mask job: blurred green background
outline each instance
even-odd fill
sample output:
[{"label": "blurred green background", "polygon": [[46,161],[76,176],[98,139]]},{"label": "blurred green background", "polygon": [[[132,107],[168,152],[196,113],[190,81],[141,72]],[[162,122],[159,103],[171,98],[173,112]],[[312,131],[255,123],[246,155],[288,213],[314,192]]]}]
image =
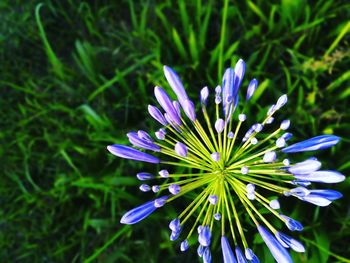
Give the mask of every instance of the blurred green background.
[{"label": "blurred green background", "polygon": [[[289,94],[289,102],[278,118],[290,118],[293,124],[291,130],[297,140],[324,133],[340,135],[343,141],[331,150],[326,150],[318,154],[326,169],[337,169],[347,176],[350,170],[349,147],[350,111],[350,2],[334,0],[306,1],[301,0],[263,1],[165,0],[43,1],[1,0],[0,5],[0,172],[0,262],[198,262],[195,248],[184,254],[178,252],[178,244],[169,242],[168,222],[176,215],[177,207],[166,207],[134,227],[122,226],[119,221],[123,213],[151,198],[151,194],[139,193],[135,174],[140,171],[157,171],[150,166],[113,157],[106,150],[106,145],[113,143],[127,143],[125,133],[131,130],[142,129],[154,132],[159,126],[149,117],[146,109],[147,105],[154,102],[153,87],[157,84],[169,89],[162,72],[162,64],[172,66],[180,75],[191,97],[198,98],[199,90],[207,84],[212,90],[221,80],[222,71],[242,57],[247,63],[246,77],[242,87],[243,93],[250,78],[256,77],[261,83],[248,116],[249,120],[258,117],[283,93]],[[350,262],[350,213],[349,200],[350,182],[349,178],[343,183],[329,187],[344,193],[344,197],[325,208],[320,208],[294,200],[282,200],[282,210],[303,223],[306,230],[296,236],[308,247],[305,254],[292,253],[295,262]],[[262,262],[272,262],[271,256],[254,230],[247,225],[249,241]],[[213,243],[214,262],[221,262],[220,247]]]}]

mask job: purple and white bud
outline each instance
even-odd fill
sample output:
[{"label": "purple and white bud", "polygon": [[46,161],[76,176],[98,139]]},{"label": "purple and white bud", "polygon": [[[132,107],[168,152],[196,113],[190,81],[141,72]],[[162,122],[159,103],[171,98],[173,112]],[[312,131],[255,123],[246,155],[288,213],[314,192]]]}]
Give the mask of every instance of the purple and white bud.
[{"label": "purple and white bud", "polygon": [[337,183],[341,182],[345,180],[345,176],[340,173],[336,171],[331,171],[325,170],[327,171],[316,171],[309,174],[295,175],[294,177],[299,180],[303,180],[311,182],[328,183]]},{"label": "purple and white bud", "polygon": [[199,227],[198,225],[197,231],[199,235],[202,230],[203,230],[203,226],[201,225]]},{"label": "purple and white bud", "polygon": [[220,118],[221,119],[216,120],[215,124],[215,128],[217,132],[217,133],[221,134],[224,129],[225,125],[225,121],[224,120]]},{"label": "purple and white bud", "polygon": [[234,70],[230,68],[227,68],[223,76],[222,83],[222,90],[223,108],[224,113],[226,116],[225,112],[230,109],[231,105],[227,103],[226,99],[227,97],[231,97],[231,99],[234,95]]},{"label": "purple and white bud", "polygon": [[290,120],[285,120],[281,122],[280,129],[285,130],[287,130],[290,126]]},{"label": "purple and white bud", "polygon": [[295,196],[298,197],[304,197],[310,194],[310,192],[307,188],[303,187],[299,186],[301,187],[297,187],[290,190],[290,193]]},{"label": "purple and white bud", "polygon": [[173,105],[179,117],[180,119],[181,117],[181,107],[179,102],[177,101],[173,101]]},{"label": "purple and white bud", "polygon": [[185,240],[181,242],[180,246],[180,250],[183,252],[187,250],[188,250],[189,246],[187,239],[185,239]]},{"label": "purple and white bud", "polygon": [[150,135],[146,132],[142,130],[139,130],[137,133],[139,138],[146,141],[151,142],[153,142],[154,141]]},{"label": "purple and white bud", "polygon": [[249,84],[248,87],[246,97],[246,101],[249,101],[251,97],[252,97],[254,93],[257,88],[258,84],[258,81],[256,79],[252,79]]},{"label": "purple and white bud", "polygon": [[220,221],[221,219],[221,214],[219,213],[215,213],[214,216],[213,216],[215,220]]},{"label": "purple and white bud", "polygon": [[276,142],[276,146],[279,148],[281,148],[285,147],[286,143],[286,142],[284,138],[281,137],[277,139]]},{"label": "purple and white bud", "polygon": [[292,153],[299,152],[312,151],[324,149],[331,147],[335,145],[339,142],[340,138],[336,136],[332,135],[320,135],[322,136],[317,136],[309,139],[289,146],[281,150],[285,153]]},{"label": "purple and white bud", "polygon": [[210,228],[207,224],[206,226],[204,226],[198,236],[198,241],[202,246],[206,247],[210,245],[211,241],[211,235]]},{"label": "purple and white bud", "polygon": [[180,126],[181,125],[181,121],[178,114],[171,101],[167,93],[161,88],[157,86],[156,86],[154,90],[154,93],[157,100],[162,107],[169,116],[171,120],[173,120],[176,124]]},{"label": "purple and white bud", "polygon": [[283,95],[278,98],[275,108],[275,110],[278,110],[286,104],[288,100],[288,98],[286,94]]},{"label": "purple and white bud", "polygon": [[171,184],[168,188],[169,192],[174,195],[178,194],[180,192],[181,188],[178,184]]},{"label": "purple and white bud", "polygon": [[271,253],[277,262],[289,263],[293,263],[293,262],[288,252],[273,235],[266,230],[263,226],[259,225],[257,227],[260,234]]},{"label": "purple and white bud", "polygon": [[223,101],[222,100],[221,96],[215,96],[215,104],[219,104]]},{"label": "purple and white bud", "polygon": [[251,263],[258,263],[260,262],[256,255],[253,252],[250,248],[246,248],[245,251],[245,255],[247,259],[251,261]]},{"label": "purple and white bud", "polygon": [[318,206],[327,206],[333,201],[338,199],[342,197],[342,194],[334,190],[330,190],[326,189],[328,190],[310,190],[310,191],[309,195],[299,198],[300,199],[307,202],[311,203]]},{"label": "purple and white bud", "polygon": [[252,145],[256,145],[258,142],[258,141],[254,136],[250,141],[250,142]]},{"label": "purple and white bud", "polygon": [[185,100],[183,103],[183,108],[186,115],[193,123],[196,119],[196,114],[194,105],[192,101],[190,100]]},{"label": "purple and white bud", "polygon": [[274,103],[273,106],[272,104],[267,112],[267,116],[272,115],[275,111],[276,110],[275,107],[276,106]]},{"label": "purple and white bud", "polygon": [[256,192],[252,193],[247,193],[247,198],[250,200],[255,200],[255,196],[256,198],[255,193]]},{"label": "purple and white bud", "polygon": [[286,166],[290,166],[290,160],[288,159],[284,159],[283,162],[284,165]]},{"label": "purple and white bud", "polygon": [[275,161],[276,159],[276,153],[273,151],[269,151],[271,152],[267,152],[264,154],[263,161],[266,163],[271,163]]},{"label": "purple and white bud", "polygon": [[309,159],[302,162],[297,163],[294,165],[288,168],[288,172],[289,172],[295,175],[303,175],[307,174],[312,173],[320,169],[321,165],[321,163],[320,162],[316,160],[311,160]]},{"label": "purple and white bud", "polygon": [[207,247],[204,249],[203,258],[203,263],[210,263],[212,262],[212,258],[211,253],[209,247]]},{"label": "purple and white bud", "polygon": [[160,123],[165,126],[168,124],[168,123],[165,118],[164,116],[158,108],[152,105],[148,105],[148,111],[151,116]]},{"label": "purple and white bud", "polygon": [[151,187],[150,186],[146,184],[141,184],[143,185],[140,185],[139,189],[143,192],[147,192],[151,190]]},{"label": "purple and white bud", "polygon": [[226,237],[224,236],[222,236],[221,239],[221,245],[223,257],[223,262],[226,263],[237,263],[236,259],[235,258],[234,254]]},{"label": "purple and white bud", "polygon": [[170,239],[170,241],[174,241],[178,239],[181,233],[181,231],[177,231],[175,232],[171,232]]},{"label": "purple and white bud", "polygon": [[154,206],[158,208],[164,206],[166,202],[166,201],[168,198],[168,196],[165,196],[155,199],[154,204]]},{"label": "purple and white bud", "polygon": [[209,91],[208,87],[204,87],[200,92],[200,98],[201,102],[203,105],[207,105],[207,101],[209,96]]},{"label": "purple and white bud", "polygon": [[239,113],[238,118],[240,122],[244,122],[246,119],[246,115],[244,114],[240,114]]},{"label": "purple and white bud", "polygon": [[164,72],[164,74],[169,84],[174,92],[177,96],[181,104],[184,101],[189,98],[188,97],[187,94],[180,79],[178,75],[174,70],[169,67],[165,65],[163,68]]},{"label": "purple and white bud", "polygon": [[278,200],[277,199],[273,199],[275,200],[271,200],[269,203],[269,206],[273,209],[277,210],[280,209],[280,204]]},{"label": "purple and white bud", "polygon": [[131,147],[116,144],[114,145],[107,146],[107,150],[112,153],[112,154],[122,158],[152,163],[159,163],[160,161],[158,158],[149,154],[142,152]]},{"label": "purple and white bud", "polygon": [[241,169],[241,174],[245,174],[243,175],[248,174],[249,170],[250,169],[246,166],[243,166]]},{"label": "purple and white bud", "polygon": [[204,253],[205,247],[201,245],[199,245],[197,249],[197,253],[199,257],[202,257]]},{"label": "purple and white bud", "polygon": [[156,193],[160,191],[160,186],[159,185],[156,185],[152,186],[152,190],[155,194]]},{"label": "purple and white bud", "polygon": [[166,139],[165,138],[166,132],[165,130],[161,128],[162,129],[160,129],[156,132],[155,133],[155,134],[157,138],[157,139],[162,140]]},{"label": "purple and white bud", "polygon": [[286,142],[287,141],[293,136],[291,133],[287,132],[288,133],[284,133],[281,137],[282,138],[284,138]]},{"label": "purple and white bud", "polygon": [[215,152],[211,154],[210,155],[213,161],[214,160],[216,162],[218,162],[220,159],[220,153],[219,152]]},{"label": "purple and white bud", "polygon": [[234,133],[231,131],[230,131],[227,136],[229,139],[230,139],[234,138]]},{"label": "purple and white bud", "polygon": [[266,121],[266,124],[269,124],[273,123],[274,119],[274,117],[268,117]]},{"label": "purple and white bud", "polygon": [[246,190],[249,195],[250,194],[255,192],[255,185],[250,183],[248,185],[247,183]]},{"label": "purple and white bud", "polygon": [[215,90],[215,94],[216,96],[220,96],[222,91],[221,86],[217,85],[219,86],[216,86]]},{"label": "purple and white bud", "polygon": [[175,151],[178,155],[183,157],[187,157],[188,151],[186,145],[181,142],[177,142],[175,145]]},{"label": "purple and white bud", "polygon": [[160,171],[159,170],[159,175],[163,178],[168,178],[169,174],[168,170],[164,169]]},{"label": "purple and white bud", "polygon": [[215,195],[210,195],[208,199],[209,201],[212,205],[216,205],[218,201],[218,197]]},{"label": "purple and white bud", "polygon": [[125,224],[134,224],[142,220],[148,216],[153,212],[156,210],[155,201],[150,201],[129,211],[125,214],[123,216],[121,219],[120,223]]},{"label": "purple and white bud", "polygon": [[294,251],[303,253],[305,250],[304,246],[298,241],[289,236],[282,233],[278,231],[277,231],[275,235],[275,236],[277,239],[284,247],[293,249]]},{"label": "purple and white bud", "polygon": [[152,142],[152,141],[141,139],[138,134],[139,133],[134,132],[131,132],[127,133],[127,136],[131,144],[132,144],[137,147],[148,150],[159,152],[161,148],[157,145]]},{"label": "purple and white bud", "polygon": [[239,263],[248,263],[245,258],[241,250],[237,245],[235,248],[235,250],[237,261]]},{"label": "purple and white bud", "polygon": [[285,223],[289,230],[294,231],[302,231],[303,229],[303,225],[299,222],[287,216],[280,214],[281,217],[286,220]]},{"label": "purple and white bud", "polygon": [[169,228],[172,232],[176,232],[180,231],[181,228],[180,221],[178,218],[173,219],[171,222],[170,220],[169,227]]},{"label": "purple and white bud", "polygon": [[137,179],[141,181],[153,179],[154,177],[152,174],[143,172],[141,172],[136,175]]},{"label": "purple and white bud", "polygon": [[252,126],[255,132],[259,132],[262,131],[263,127],[263,125],[259,123],[257,123]]}]

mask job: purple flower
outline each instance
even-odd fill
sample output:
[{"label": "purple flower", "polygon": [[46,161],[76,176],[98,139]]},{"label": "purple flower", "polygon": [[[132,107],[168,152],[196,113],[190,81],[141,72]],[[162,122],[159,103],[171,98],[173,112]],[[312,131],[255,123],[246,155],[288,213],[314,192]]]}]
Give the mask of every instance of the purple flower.
[{"label": "purple flower", "polygon": [[114,155],[115,155],[122,158],[152,163],[159,163],[160,161],[158,158],[149,154],[142,152],[131,147],[116,144],[114,145],[107,146],[108,151]]}]

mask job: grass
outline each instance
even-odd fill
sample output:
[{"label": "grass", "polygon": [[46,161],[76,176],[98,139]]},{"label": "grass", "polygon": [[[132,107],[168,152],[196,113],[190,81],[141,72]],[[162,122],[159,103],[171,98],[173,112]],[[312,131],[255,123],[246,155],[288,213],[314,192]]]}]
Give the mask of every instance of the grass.
[{"label": "grass", "polygon": [[[212,88],[219,82],[224,68],[233,64],[241,57],[247,62],[247,77],[243,85],[253,76],[260,80],[260,87],[254,99],[256,104],[248,115],[249,119],[262,115],[267,106],[283,93],[288,93],[290,100],[281,117],[290,117],[293,124],[292,131],[298,139],[323,133],[339,135],[344,139],[334,150],[320,153],[325,168],[337,169],[346,175],[350,172],[350,160],[348,132],[350,128],[350,75],[349,71],[350,55],[349,36],[350,4],[345,1],[239,1],[169,1],[144,0],[140,1],[31,1],[1,1],[0,8],[2,22],[0,26],[0,128],[0,229],[0,256],[3,262],[178,262],[193,262],[197,257],[194,249],[186,254],[178,253],[177,246],[168,241],[167,222],[177,213],[174,207],[165,208],[138,225],[126,228],[118,222],[125,211],[145,201],[145,196],[137,191],[138,183],[134,175],[145,166],[111,157],[104,148],[112,142],[126,143],[126,132],[133,129],[155,130],[157,126],[146,114],[146,105],[155,101],[151,95],[154,85],[159,84],[168,89],[162,73],[162,64],[170,65],[178,71],[191,97],[196,97],[201,87],[207,85]],[[350,183],[349,179],[331,188],[344,192],[344,198],[329,207],[320,209],[313,206],[285,200],[281,203],[289,213],[307,226],[301,237],[308,249],[304,255],[292,254],[296,262],[349,262],[350,252],[348,245],[350,233],[348,194]],[[272,261],[258,236],[252,236],[253,247],[264,263]],[[213,259],[220,258],[220,251],[216,248]]]}]

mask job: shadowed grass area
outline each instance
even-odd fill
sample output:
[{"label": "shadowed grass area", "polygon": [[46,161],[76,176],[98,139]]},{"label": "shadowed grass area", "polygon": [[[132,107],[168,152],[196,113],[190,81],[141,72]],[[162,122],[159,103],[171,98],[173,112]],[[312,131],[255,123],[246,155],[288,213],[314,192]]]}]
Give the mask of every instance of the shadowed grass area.
[{"label": "shadowed grass area", "polygon": [[[256,77],[261,83],[253,100],[255,104],[247,114],[249,120],[263,116],[269,106],[283,93],[289,94],[289,103],[280,116],[291,120],[293,125],[291,129],[296,138],[309,137],[324,133],[340,135],[343,141],[336,147],[318,154],[326,169],[337,169],[347,176],[350,170],[349,135],[350,125],[350,37],[350,4],[345,1],[247,1],[181,0],[175,1],[133,0],[115,1],[0,1],[0,143],[0,257],[2,262],[178,262],[196,262],[197,256],[194,247],[186,254],[178,253],[178,245],[169,241],[168,224],[182,205],[165,207],[140,224],[131,227],[120,225],[119,220],[125,211],[151,198],[149,194],[139,193],[135,174],[142,170],[154,171],[146,165],[115,158],[106,152],[106,145],[113,143],[127,143],[125,132],[137,129],[155,131],[159,126],[148,117],[146,106],[154,102],[153,87],[159,84],[169,91],[162,70],[164,64],[172,67],[179,73],[190,96],[196,99],[201,88],[207,84],[211,89],[219,83],[224,69],[242,58],[247,62],[247,76],[243,84],[244,89],[250,78]],[[344,198],[325,208],[319,208],[286,198],[281,201],[283,211],[302,222],[307,227],[298,237],[306,244],[307,252],[303,254],[291,253],[296,262],[349,262],[350,222],[349,197],[350,179],[332,188],[344,193]],[[248,237],[262,262],[271,262],[270,254],[257,234]],[[213,243],[214,263],[221,257],[219,244]]]}]

